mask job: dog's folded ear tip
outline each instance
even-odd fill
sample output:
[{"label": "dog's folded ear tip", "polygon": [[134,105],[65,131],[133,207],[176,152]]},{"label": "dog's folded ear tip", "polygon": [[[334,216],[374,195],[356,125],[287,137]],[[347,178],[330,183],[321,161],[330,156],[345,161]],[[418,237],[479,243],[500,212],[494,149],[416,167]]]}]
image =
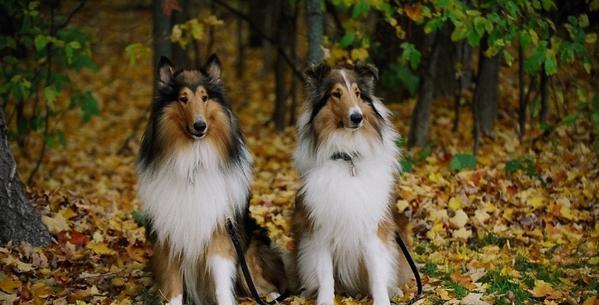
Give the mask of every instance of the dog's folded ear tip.
[{"label": "dog's folded ear tip", "polygon": [[159,66],[162,66],[167,65],[171,66],[173,65],[170,59],[166,56],[162,55],[159,60]]},{"label": "dog's folded ear tip", "polygon": [[208,58],[207,60],[207,64],[215,63],[220,64],[220,60],[217,54],[215,53],[211,53]]}]

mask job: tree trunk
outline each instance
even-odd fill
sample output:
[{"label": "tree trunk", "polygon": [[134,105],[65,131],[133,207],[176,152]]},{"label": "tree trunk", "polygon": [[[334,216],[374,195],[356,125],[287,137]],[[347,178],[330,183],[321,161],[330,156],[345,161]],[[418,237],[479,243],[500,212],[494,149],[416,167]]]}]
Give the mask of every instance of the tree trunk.
[{"label": "tree trunk", "polygon": [[[161,56],[166,56],[172,59],[172,43],[170,42],[171,20],[169,16],[166,16],[162,8],[162,0],[153,0],[152,4],[153,20],[153,48],[154,54],[153,71],[157,71],[157,66]],[[154,81],[154,92],[156,92],[157,77],[157,73],[154,73],[155,80]]]},{"label": "tree trunk", "polygon": [[[288,93],[286,89],[286,83],[288,72],[288,67],[285,59],[278,52],[276,57],[275,78],[275,92],[276,94],[275,107],[273,115],[273,120],[277,130],[282,131],[286,126],[285,113],[286,115],[287,101]],[[289,47],[292,27],[292,18],[289,5],[289,1],[280,1],[275,4],[278,11],[277,30],[277,35],[278,47],[283,48],[284,52]]]},{"label": "tree trunk", "polygon": [[446,26],[441,29],[437,35],[438,43],[440,49],[438,63],[436,70],[434,82],[435,84],[433,98],[450,96],[454,96],[458,86],[458,83],[456,71],[456,65],[459,61],[459,45],[463,42],[454,42],[450,39],[452,27]]},{"label": "tree trunk", "polygon": [[[193,40],[186,48],[182,48],[178,43],[172,45],[172,61],[176,67],[187,68],[193,67],[192,64],[192,60],[187,48],[191,47],[195,43]],[[180,24],[184,23],[189,20],[190,4],[191,0],[181,0],[180,2],[182,10],[180,11],[173,11],[173,14],[171,16],[171,21],[172,25]],[[170,28],[168,32],[170,35]]]},{"label": "tree trunk", "polygon": [[[244,22],[241,18],[237,18],[237,47],[238,55],[237,53],[236,71],[236,75],[237,79],[242,79],[243,73],[245,69],[245,50],[244,31],[244,27],[243,22]],[[240,7],[240,11],[244,8]]]},{"label": "tree trunk", "polygon": [[[296,65],[298,64],[297,47],[298,37],[297,24],[299,13],[299,4],[295,3],[293,16],[291,33],[290,37],[291,41],[289,48],[290,48],[290,57],[292,62]],[[298,83],[299,81],[297,76],[292,72],[291,81],[290,95],[291,100],[289,120],[289,125],[294,125],[296,120],[297,102],[298,97],[297,95]]]},{"label": "tree trunk", "polygon": [[479,68],[476,88],[473,102],[476,106],[477,112],[478,124],[482,133],[488,136],[492,135],[494,126],[498,113],[498,92],[500,60],[499,56],[495,56],[491,58],[487,58],[484,54],[484,52],[487,48],[485,37],[483,41],[480,46],[479,55]]},{"label": "tree trunk", "polygon": [[540,87],[539,89],[541,97],[541,101],[539,117],[539,122],[542,128],[547,125],[548,109],[548,77],[543,65],[540,72]]},{"label": "tree trunk", "polygon": [[[433,34],[426,37],[424,57],[422,61],[421,72],[421,80],[418,92],[418,100],[412,113],[408,141],[408,147],[411,148],[415,146],[424,146],[427,142],[431,108],[432,108],[434,85],[434,81],[439,53],[439,49],[436,36],[438,34]],[[429,49],[428,53],[425,49]]]},{"label": "tree trunk", "polygon": [[307,0],[306,7],[307,23],[309,28],[308,31],[308,52],[307,65],[314,65],[320,63],[323,59],[322,47],[324,28],[324,17],[320,0]]},{"label": "tree trunk", "polygon": [[524,59],[524,52],[523,48],[521,44],[519,44],[518,49],[518,61],[519,75],[518,73],[519,81],[519,109],[518,113],[519,131],[519,136],[522,137],[525,135],[526,127],[526,120],[527,104],[525,88],[525,82]]},{"label": "tree trunk", "polygon": [[26,241],[35,246],[45,245],[51,242],[51,238],[46,227],[42,223],[39,216],[27,198],[25,197],[22,183],[17,172],[16,163],[11,153],[7,137],[7,127],[4,115],[3,107],[0,107],[0,244],[4,244],[11,240],[16,241]]},{"label": "tree trunk", "polygon": [[454,96],[454,110],[455,112],[453,126],[453,132],[458,131],[460,119],[461,111],[461,105],[463,90],[470,86],[471,80],[471,72],[470,61],[471,51],[470,47],[466,41],[463,41],[457,44],[457,49],[458,63],[459,67],[456,72],[456,90]]}]

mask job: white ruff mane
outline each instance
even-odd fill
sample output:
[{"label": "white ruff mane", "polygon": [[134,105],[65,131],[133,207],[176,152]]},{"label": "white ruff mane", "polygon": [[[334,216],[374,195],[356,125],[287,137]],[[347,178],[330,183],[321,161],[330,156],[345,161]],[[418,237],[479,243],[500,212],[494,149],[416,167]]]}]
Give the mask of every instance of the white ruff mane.
[{"label": "white ruff mane", "polygon": [[[377,237],[377,229],[382,220],[391,215],[390,202],[395,180],[395,175],[400,169],[398,161],[399,152],[395,142],[398,135],[389,123],[389,112],[379,100],[373,99],[374,108],[383,116],[382,138],[361,132],[342,129],[334,132],[329,138],[319,144],[314,152],[314,137],[308,126],[310,111],[305,111],[298,121],[299,135],[298,144],[294,155],[295,163],[301,174],[303,185],[300,191],[304,194],[304,203],[308,211],[310,220],[314,223],[315,232],[304,244],[300,245],[298,266],[303,283],[317,283],[316,272],[311,272],[308,266],[319,265],[303,252],[316,247],[326,247],[333,256],[335,276],[348,291],[359,291],[364,289],[363,284],[359,283],[359,268],[363,255],[364,244]],[[352,176],[349,162],[342,160],[332,160],[331,156],[337,152],[356,153],[360,156],[353,158],[357,176]],[[319,287],[303,287],[310,291]],[[301,271],[303,265],[305,272]]]},{"label": "white ruff mane", "polygon": [[[161,242],[168,242],[173,255],[181,255],[185,258],[196,259],[204,250],[218,224],[223,224],[225,218],[243,210],[246,206],[249,193],[250,179],[250,161],[225,169],[220,156],[208,141],[198,140],[189,149],[176,152],[171,156],[161,162],[153,171],[146,168],[139,168],[139,195],[145,214],[151,219],[153,228]],[[244,148],[242,153],[245,160],[249,160],[248,151]]]}]

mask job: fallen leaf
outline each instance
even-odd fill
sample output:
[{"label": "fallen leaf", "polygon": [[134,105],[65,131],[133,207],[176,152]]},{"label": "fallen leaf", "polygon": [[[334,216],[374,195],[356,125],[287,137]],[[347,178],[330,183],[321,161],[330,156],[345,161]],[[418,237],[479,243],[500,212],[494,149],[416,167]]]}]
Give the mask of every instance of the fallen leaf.
[{"label": "fallen leaf", "polygon": [[59,232],[66,231],[70,230],[70,228],[62,214],[56,214],[52,217],[45,216],[42,216],[42,221],[48,228],[50,232],[54,234],[58,234]]},{"label": "fallen leaf", "polygon": [[105,243],[100,243],[92,242],[87,244],[86,248],[91,249],[94,253],[102,255],[114,255],[117,253],[113,249],[109,248],[107,244]]},{"label": "fallen leaf", "polygon": [[10,294],[14,292],[16,289],[21,287],[22,283],[18,280],[10,278],[6,278],[2,280],[0,280],[0,290]]},{"label": "fallen leaf", "polygon": [[452,225],[457,228],[461,228],[465,226],[469,219],[466,213],[461,209],[459,210],[457,210],[454,216],[449,220]]}]

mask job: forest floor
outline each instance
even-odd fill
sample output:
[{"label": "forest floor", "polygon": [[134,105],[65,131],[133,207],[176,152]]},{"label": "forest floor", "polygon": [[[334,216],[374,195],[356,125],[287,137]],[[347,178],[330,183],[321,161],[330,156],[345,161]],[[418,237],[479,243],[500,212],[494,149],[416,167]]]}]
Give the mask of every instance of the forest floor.
[{"label": "forest floor", "polygon": [[[472,120],[466,104],[459,131],[451,132],[452,108],[449,100],[437,100],[433,109],[430,147],[403,154],[412,161],[413,169],[398,176],[396,208],[410,216],[414,234],[414,255],[423,276],[425,295],[419,304],[598,304],[599,284],[599,161],[590,144],[588,124],[582,123],[557,128],[550,137],[534,141],[542,132],[533,127],[523,139],[518,138],[515,113],[516,85],[510,77],[501,77],[500,115],[494,137],[482,140],[475,169],[453,171],[448,164],[456,153],[470,153]],[[102,1],[88,6],[76,21],[91,33],[99,70],[75,76],[78,83],[93,90],[101,103],[101,115],[84,125],[77,113],[67,115],[61,124],[66,132],[67,146],[48,150],[42,166],[29,188],[30,196],[56,241],[48,247],[36,248],[23,244],[0,247],[0,304],[10,304],[13,300],[23,304],[121,304],[142,303],[155,304],[162,300],[153,293],[151,276],[146,267],[150,253],[139,218],[135,168],[136,154],[144,124],[134,127],[150,105],[152,86],[151,56],[145,56],[132,66],[123,53],[128,43],[150,41],[149,11],[118,10]],[[289,246],[290,213],[299,178],[292,164],[292,152],[295,146],[295,128],[290,127],[280,134],[268,123],[274,99],[274,82],[271,72],[263,76],[259,50],[249,51],[242,80],[234,77],[234,51],[226,27],[217,29],[215,48],[224,62],[225,80],[230,98],[239,117],[255,161],[251,205],[252,214],[280,245]],[[394,113],[394,124],[401,134],[406,134],[414,101],[387,100]],[[36,155],[14,147],[21,177],[25,179],[32,168]],[[371,300],[337,296],[337,304],[371,304]],[[291,296],[284,304],[313,304],[313,300]],[[404,303],[416,291],[413,283],[405,287],[406,297],[394,301]],[[135,127],[137,131],[133,140],[120,149]]]}]

